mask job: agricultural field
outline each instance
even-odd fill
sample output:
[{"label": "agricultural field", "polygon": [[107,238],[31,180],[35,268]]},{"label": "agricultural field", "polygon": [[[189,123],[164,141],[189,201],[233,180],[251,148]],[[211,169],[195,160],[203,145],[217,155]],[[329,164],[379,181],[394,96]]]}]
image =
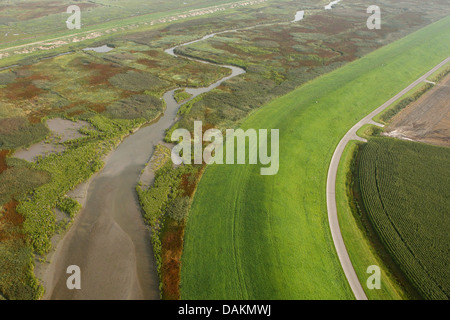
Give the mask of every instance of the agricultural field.
[{"label": "agricultural field", "polygon": [[280,128],[280,169],[278,175],[270,177],[261,177],[257,166],[244,165],[240,166],[214,165],[207,168],[196,192],[185,233],[185,244],[182,260],[181,297],[187,299],[215,298],[286,299],[316,298],[351,299],[352,294],[341,271],[332,243],[328,227],[325,198],[327,170],[334,149],[341,137],[355,123],[447,57],[448,45],[438,40],[446,36],[450,20],[446,18],[341,68],[308,83],[252,113],[242,124],[242,128]]},{"label": "agricultural field", "polygon": [[426,299],[448,299],[450,291],[449,275],[447,265],[447,257],[449,244],[448,233],[450,222],[448,215],[449,201],[450,197],[448,179],[450,168],[448,160],[450,156],[450,149],[446,148],[388,138],[373,137],[362,147],[358,174],[361,191],[361,195],[365,209],[376,231],[387,248],[401,268],[417,289]]},{"label": "agricultural field", "polygon": [[411,140],[426,143],[443,146],[450,147],[450,116],[448,95],[450,88],[450,75],[448,75],[438,83],[434,88],[430,90],[419,99],[404,109],[389,121],[389,125],[383,134],[387,136],[395,137],[407,140]]}]

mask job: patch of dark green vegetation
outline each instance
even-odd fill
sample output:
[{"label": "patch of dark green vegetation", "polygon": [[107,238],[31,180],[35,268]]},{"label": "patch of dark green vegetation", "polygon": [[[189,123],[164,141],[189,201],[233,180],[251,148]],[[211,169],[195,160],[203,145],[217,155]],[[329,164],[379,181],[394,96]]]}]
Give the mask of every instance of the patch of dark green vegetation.
[{"label": "patch of dark green vegetation", "polygon": [[50,132],[44,123],[30,123],[24,118],[9,118],[7,119],[0,119],[0,149],[15,149],[23,147],[29,146],[44,139]]},{"label": "patch of dark green vegetation", "polygon": [[13,72],[9,71],[3,71],[5,72],[0,72],[0,86],[2,86],[7,85],[11,83],[16,79],[16,75]]},{"label": "patch of dark green vegetation", "polygon": [[182,103],[184,101],[189,99],[192,95],[187,92],[183,89],[179,89],[175,91],[174,96],[175,99],[177,103]]},{"label": "patch of dark green vegetation", "polygon": [[163,112],[163,108],[164,106],[163,101],[154,96],[142,94],[138,95],[134,95],[128,98],[123,100],[117,101],[106,107],[105,115],[117,119],[129,119],[144,118],[147,120],[151,120],[155,118]]},{"label": "patch of dark green vegetation", "polygon": [[157,92],[167,85],[165,82],[160,80],[159,78],[148,73],[143,73],[135,71],[129,71],[122,74],[118,74],[109,79],[110,83],[119,88],[124,90],[135,91],[137,92],[142,91],[149,90],[153,92]]},{"label": "patch of dark green vegetation", "polygon": [[33,273],[33,253],[30,247],[23,245],[23,240],[7,240],[5,241],[0,241],[0,255],[3,259],[0,259],[0,295],[4,296],[6,299],[13,300],[19,299],[22,300],[30,300],[37,299],[43,293],[43,289],[39,284]]},{"label": "patch of dark green vegetation", "polygon": [[36,188],[47,183],[51,180],[49,173],[45,171],[19,166],[14,166],[0,174],[0,206],[1,206],[10,201],[15,197],[19,197],[22,195],[28,194]]}]

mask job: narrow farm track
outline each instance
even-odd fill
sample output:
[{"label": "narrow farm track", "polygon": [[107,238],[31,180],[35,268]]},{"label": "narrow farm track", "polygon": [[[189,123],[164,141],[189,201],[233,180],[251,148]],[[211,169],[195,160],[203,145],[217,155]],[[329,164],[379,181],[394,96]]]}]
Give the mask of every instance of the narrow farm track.
[{"label": "narrow farm track", "polygon": [[348,143],[352,140],[356,140],[367,141],[357,136],[357,131],[363,126],[367,124],[373,124],[380,125],[371,120],[376,116],[419,84],[426,81],[429,76],[450,61],[450,57],[447,58],[411,84],[360,121],[346,133],[339,143],[334,153],[329,169],[327,181],[327,205],[329,222],[334,244],[341,264],[350,285],[357,300],[367,300],[367,297],[354,269],[346,248],[340,229],[337,211],[336,196],[336,180],[337,172],[342,155]]}]

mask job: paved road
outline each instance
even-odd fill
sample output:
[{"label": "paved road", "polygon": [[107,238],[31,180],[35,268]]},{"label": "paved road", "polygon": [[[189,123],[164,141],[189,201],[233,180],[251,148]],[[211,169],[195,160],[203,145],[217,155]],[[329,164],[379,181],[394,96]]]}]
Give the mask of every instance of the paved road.
[{"label": "paved road", "polygon": [[357,276],[350,259],[341,234],[337,213],[336,198],[336,179],[339,163],[344,150],[350,140],[356,140],[367,141],[357,136],[356,132],[365,124],[374,124],[379,125],[371,119],[384,110],[397,100],[419,84],[424,81],[437,70],[450,61],[449,57],[429,71],[395,96],[364,118],[348,131],[339,143],[335,151],[330,164],[327,181],[327,203],[329,223],[335,247],[343,269],[356,299],[361,300],[367,300],[367,297]]}]

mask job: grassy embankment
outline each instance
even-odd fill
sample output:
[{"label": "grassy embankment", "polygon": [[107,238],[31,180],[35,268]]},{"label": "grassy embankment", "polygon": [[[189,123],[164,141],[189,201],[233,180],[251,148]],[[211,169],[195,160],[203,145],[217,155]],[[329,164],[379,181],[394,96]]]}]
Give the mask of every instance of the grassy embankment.
[{"label": "grassy embankment", "polygon": [[[446,57],[450,45],[440,40],[449,34],[450,19],[446,18],[366,56],[338,70],[310,82],[255,112],[243,123],[242,128],[280,128],[280,170],[277,176],[259,176],[259,166],[212,166],[207,169],[201,181],[195,197],[185,235],[185,245],[182,259],[181,296],[186,299],[209,298],[226,299],[289,299],[314,298],[349,299],[353,297],[337,258],[328,227],[325,196],[327,172],[333,151],[341,137],[353,124],[394,95]],[[367,265],[363,270],[357,270],[358,275],[366,271]]]}]

